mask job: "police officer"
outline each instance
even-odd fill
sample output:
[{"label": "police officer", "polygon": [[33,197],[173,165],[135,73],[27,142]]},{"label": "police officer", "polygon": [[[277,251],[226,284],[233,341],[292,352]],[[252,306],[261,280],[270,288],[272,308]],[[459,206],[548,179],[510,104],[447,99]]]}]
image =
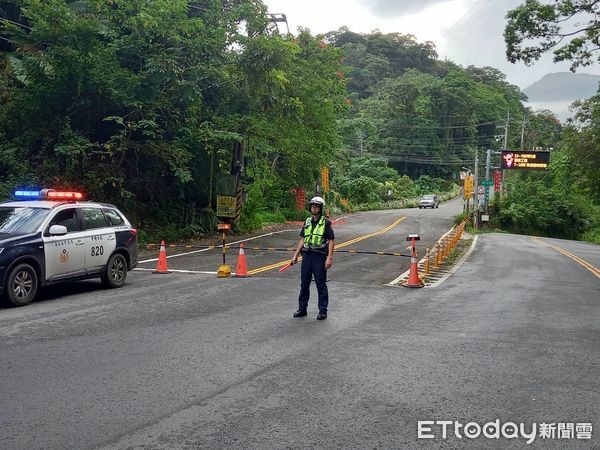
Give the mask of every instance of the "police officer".
[{"label": "police officer", "polygon": [[299,309],[294,313],[294,317],[301,317],[306,316],[310,292],[310,285],[313,274],[318,292],[318,304],[319,312],[316,320],[323,320],[327,318],[328,304],[328,289],[326,283],[326,270],[332,266],[335,236],[330,221],[325,218],[323,214],[325,206],[325,200],[317,195],[310,200],[311,217],[307,218],[305,223],[300,233],[300,240],[290,264],[296,264],[302,252],[301,279],[301,287],[298,301]]}]

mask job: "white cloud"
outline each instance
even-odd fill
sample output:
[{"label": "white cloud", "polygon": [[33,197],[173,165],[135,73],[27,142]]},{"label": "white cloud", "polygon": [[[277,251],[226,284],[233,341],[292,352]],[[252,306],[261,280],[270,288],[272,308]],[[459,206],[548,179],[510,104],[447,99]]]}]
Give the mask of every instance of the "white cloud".
[{"label": "white cloud", "polygon": [[[441,58],[447,58],[461,65],[489,66],[497,68],[507,75],[507,81],[524,88],[548,73],[568,70],[569,63],[554,64],[549,54],[531,67],[520,64],[512,64],[506,61],[503,35],[506,12],[524,2],[520,0],[483,1],[477,0],[331,0],[324,1],[306,0],[299,2],[284,0],[263,0],[271,13],[286,13],[291,32],[295,33],[298,26],[309,28],[313,34],[321,34],[346,26],[354,32],[369,33],[376,29],[386,33],[396,32],[414,35],[420,42],[433,41]],[[600,74],[600,66],[585,67],[580,72]]]},{"label": "white cloud", "polygon": [[436,3],[442,3],[449,0],[421,0],[417,1],[413,0],[361,0],[361,3],[375,14],[384,17],[399,16],[417,13]]},{"label": "white cloud", "polygon": [[[386,33],[396,32],[415,35],[419,41],[434,41],[438,46],[443,40],[442,30],[461,18],[466,11],[463,5],[466,0],[433,0],[420,5],[420,11],[409,14],[393,14],[386,18],[379,17],[369,8],[364,5],[365,0],[329,1],[306,0],[297,3],[284,0],[266,0],[270,13],[285,13],[291,31],[295,32],[299,26],[309,28],[313,34],[325,33],[346,26],[355,32],[369,33],[376,29]],[[285,26],[280,24],[280,30],[285,31]]]}]

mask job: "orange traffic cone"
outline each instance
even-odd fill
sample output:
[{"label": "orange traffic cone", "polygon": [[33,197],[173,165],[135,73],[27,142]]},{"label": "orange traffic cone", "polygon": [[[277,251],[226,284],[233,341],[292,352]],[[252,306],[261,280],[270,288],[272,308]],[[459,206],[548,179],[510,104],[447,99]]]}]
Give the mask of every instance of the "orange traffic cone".
[{"label": "orange traffic cone", "polygon": [[418,267],[417,256],[415,252],[411,257],[409,276],[407,283],[405,285],[406,287],[415,288],[421,288],[425,286],[419,277],[418,272]]},{"label": "orange traffic cone", "polygon": [[249,276],[247,272],[246,259],[244,249],[244,244],[240,242],[240,249],[239,251],[237,265],[235,277],[247,277]]},{"label": "orange traffic cone", "polygon": [[154,273],[161,274],[166,274],[170,273],[168,270],[167,259],[166,252],[165,243],[166,242],[162,241],[161,242],[158,261],[156,271],[152,272]]}]

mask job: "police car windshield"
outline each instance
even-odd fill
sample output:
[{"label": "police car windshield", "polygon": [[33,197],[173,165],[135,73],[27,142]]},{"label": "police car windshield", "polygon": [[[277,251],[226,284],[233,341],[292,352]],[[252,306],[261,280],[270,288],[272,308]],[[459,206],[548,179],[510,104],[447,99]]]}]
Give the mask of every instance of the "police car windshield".
[{"label": "police car windshield", "polygon": [[15,234],[26,234],[35,232],[39,227],[44,219],[49,213],[49,209],[25,207],[0,207],[0,233]]}]

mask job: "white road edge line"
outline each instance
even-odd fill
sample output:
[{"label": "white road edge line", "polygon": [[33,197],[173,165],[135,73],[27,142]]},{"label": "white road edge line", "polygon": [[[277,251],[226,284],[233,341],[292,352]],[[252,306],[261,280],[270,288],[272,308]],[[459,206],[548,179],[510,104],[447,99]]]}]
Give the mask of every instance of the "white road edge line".
[{"label": "white road edge line", "polygon": [[337,218],[332,221],[332,223],[334,223],[340,220],[342,220],[347,218],[350,216],[343,216],[338,218]]},{"label": "white road edge line", "polygon": [[[198,274],[203,274],[216,275],[217,273],[218,272],[212,271],[196,271],[192,270],[174,269],[169,269],[169,272],[185,273]],[[132,270],[139,271],[148,271],[153,272],[157,269],[141,268],[136,268]],[[235,276],[235,272],[230,275]]]}]

